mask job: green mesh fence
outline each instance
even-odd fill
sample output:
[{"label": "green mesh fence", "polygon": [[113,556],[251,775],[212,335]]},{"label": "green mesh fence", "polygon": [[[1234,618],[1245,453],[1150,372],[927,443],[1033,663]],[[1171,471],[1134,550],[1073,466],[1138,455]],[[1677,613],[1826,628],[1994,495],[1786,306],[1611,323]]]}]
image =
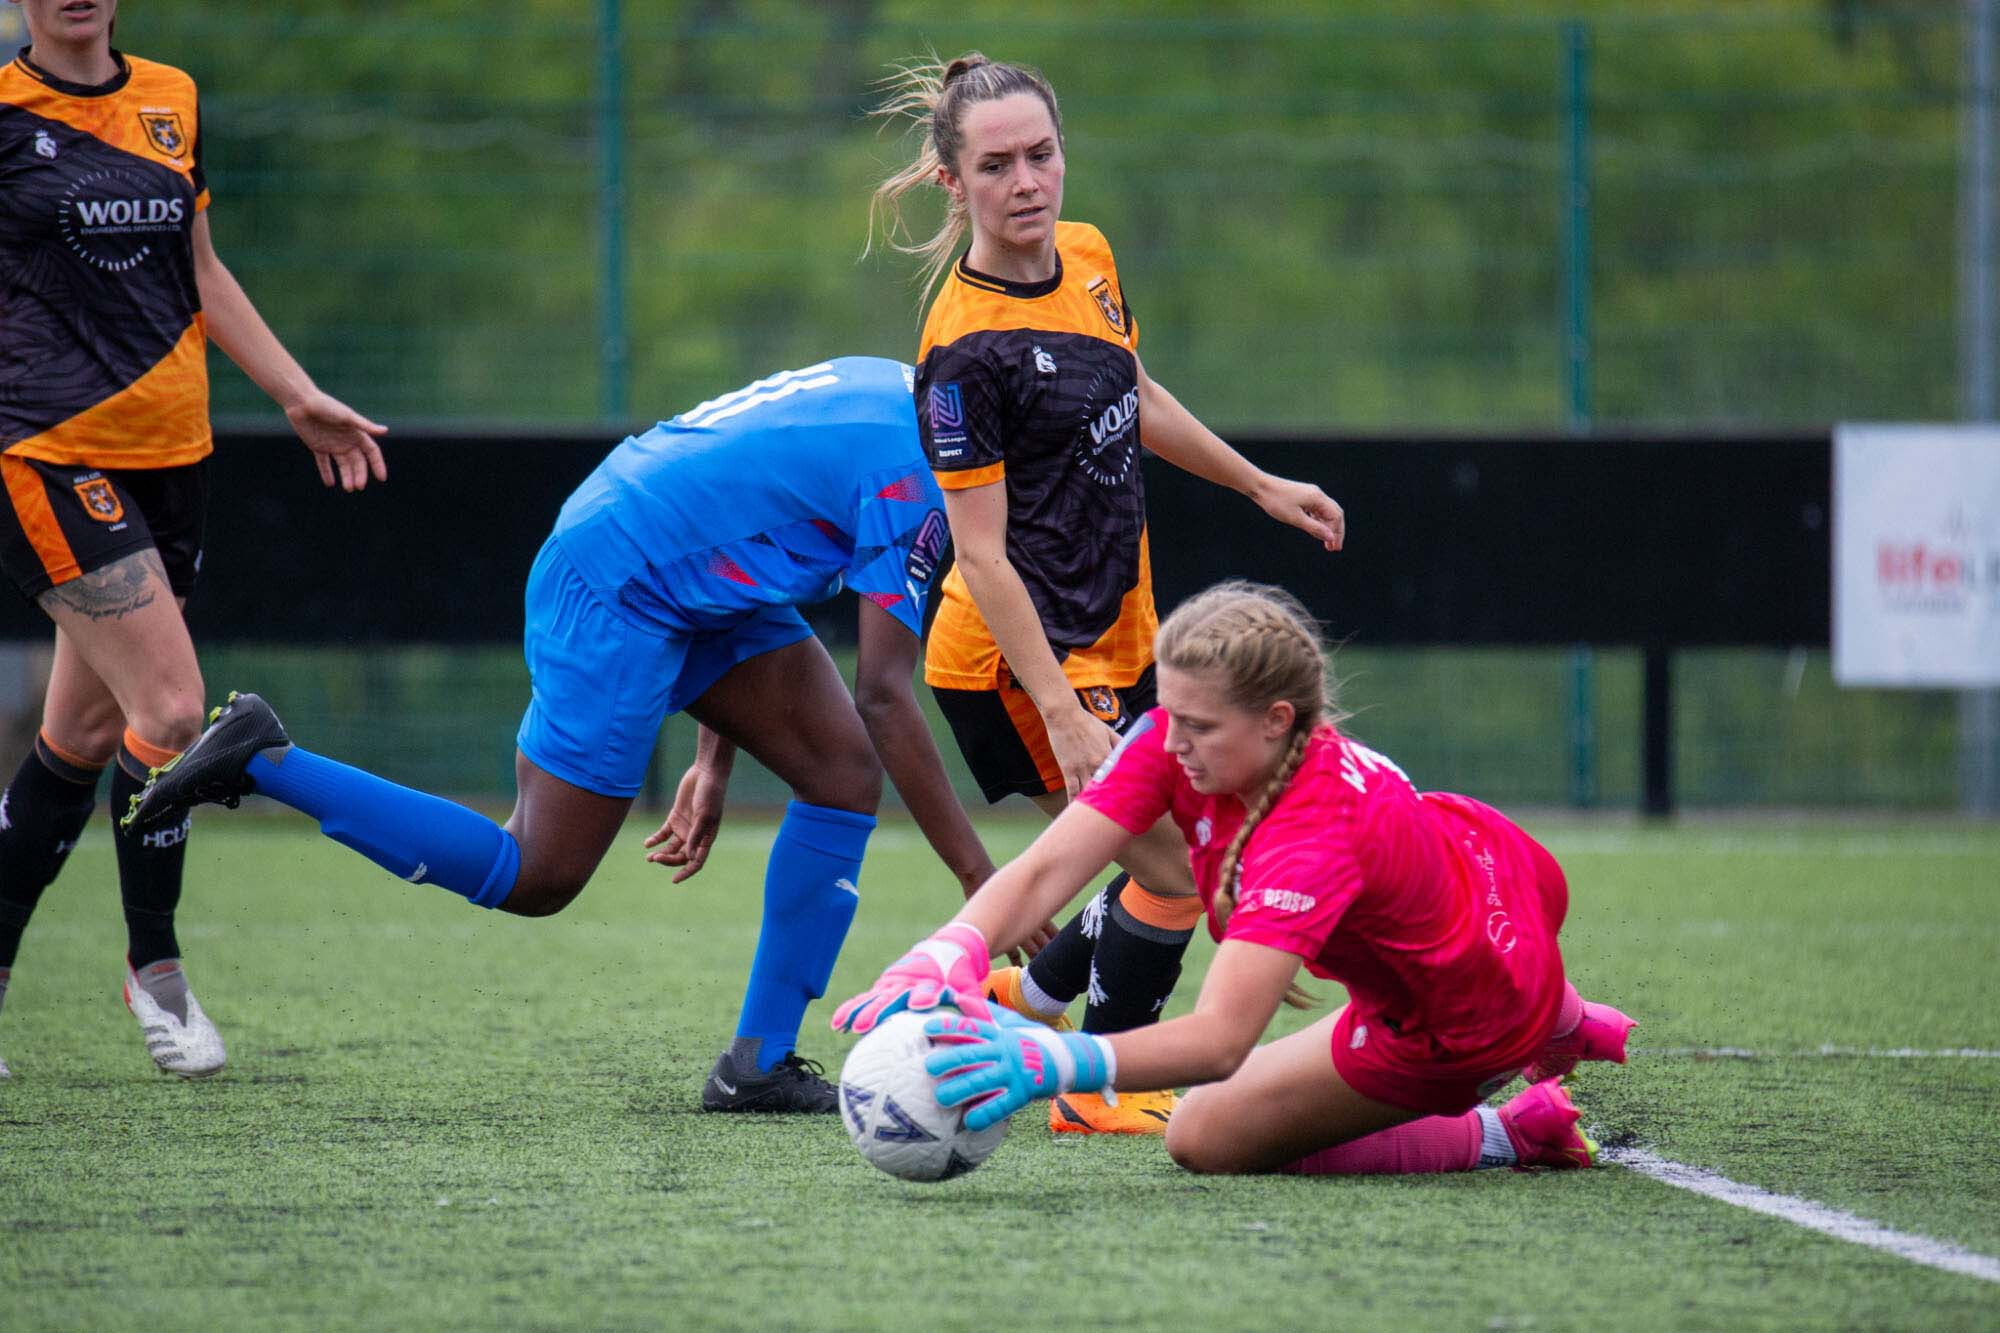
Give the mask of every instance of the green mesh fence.
[{"label": "green mesh fence", "polygon": [[[1765,4],[1424,5],[1252,4],[834,3],[429,0],[393,6],[208,0],[127,6],[119,46],[185,67],[200,81],[215,242],[273,325],[325,386],[381,419],[526,423],[648,420],[769,370],[839,352],[914,355],[920,301],[902,257],[862,258],[870,188],[908,149],[866,122],[871,86],[898,57],[976,48],[1045,68],[1064,100],[1069,168],[1065,213],[1105,229],[1143,328],[1147,368],[1217,427],[1323,430],[1825,422],[1954,416],[1961,379],[1955,325],[1965,33],[1962,6],[1804,0]],[[1630,807],[1637,799],[1639,665],[1634,655],[1498,652],[1344,653],[1358,730],[1428,784],[1510,801]],[[1687,804],[1952,804],[1956,701],[1946,694],[1835,691],[1823,654],[1685,653],[1677,671],[1676,787]],[[309,742],[423,787],[504,800],[525,679],[513,645],[475,652],[206,649],[210,685],[265,688]],[[268,414],[263,396],[216,356],[215,412]],[[668,784],[689,743],[678,722],[661,742]],[[772,801],[783,795],[746,764],[738,795]]]},{"label": "green mesh fence", "polygon": [[[217,246],[289,341],[326,384],[385,418],[582,419],[660,416],[754,374],[839,351],[913,355],[919,302],[903,258],[861,260],[870,187],[906,150],[865,121],[871,86],[898,57],[976,47],[1043,66],[1063,98],[1068,138],[1067,215],[1097,222],[1114,241],[1155,375],[1222,427],[1528,426],[1587,421],[1799,423],[1951,415],[1957,406],[1954,270],[1965,33],[1961,7],[1816,1],[1707,7],[1582,4],[1523,18],[1510,6],[1292,5],[1277,19],[1252,6],[999,4],[775,3],[254,4],[134,6],[121,17],[120,44],[187,67],[200,81]],[[218,367],[218,412],[265,411],[254,387]]]}]

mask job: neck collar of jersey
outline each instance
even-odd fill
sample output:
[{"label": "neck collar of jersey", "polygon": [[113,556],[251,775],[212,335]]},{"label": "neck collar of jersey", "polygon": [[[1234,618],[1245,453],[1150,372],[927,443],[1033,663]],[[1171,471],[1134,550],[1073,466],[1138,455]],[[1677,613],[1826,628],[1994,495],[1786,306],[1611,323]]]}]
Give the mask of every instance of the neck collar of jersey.
[{"label": "neck collar of jersey", "polygon": [[114,48],[109,52],[119,71],[107,81],[97,84],[81,84],[62,79],[36,65],[30,58],[32,47],[25,47],[17,54],[16,62],[28,75],[56,92],[75,97],[102,97],[118,92],[128,83],[131,76],[131,67],[123,54]]},{"label": "neck collar of jersey", "polygon": [[966,283],[980,289],[1019,299],[1032,299],[1050,295],[1060,288],[1063,278],[1062,255],[1057,251],[1054,274],[1047,279],[1032,283],[1016,283],[972,269],[967,262],[969,252],[961,256],[956,267],[957,276]]}]

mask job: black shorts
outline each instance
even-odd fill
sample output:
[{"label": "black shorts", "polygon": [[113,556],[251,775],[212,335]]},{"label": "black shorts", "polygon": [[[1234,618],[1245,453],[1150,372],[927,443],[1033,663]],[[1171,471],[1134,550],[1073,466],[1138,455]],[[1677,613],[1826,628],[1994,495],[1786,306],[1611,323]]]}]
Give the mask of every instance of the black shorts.
[{"label": "black shorts", "polygon": [[158,550],[175,597],[190,595],[199,569],[209,492],[208,461],[160,469],[110,469],[55,464],[9,454],[0,456],[0,467],[7,503],[0,505],[0,569],[31,602],[50,589],[145,549]]},{"label": "black shorts", "polygon": [[[1024,688],[1010,676],[995,690],[964,690],[933,687],[933,693],[975,780],[990,803],[1013,793],[1033,797],[1066,790],[1038,709]],[[1075,691],[1084,707],[1121,734],[1156,704],[1155,669],[1149,664],[1139,678],[1129,687],[1089,686]]]}]

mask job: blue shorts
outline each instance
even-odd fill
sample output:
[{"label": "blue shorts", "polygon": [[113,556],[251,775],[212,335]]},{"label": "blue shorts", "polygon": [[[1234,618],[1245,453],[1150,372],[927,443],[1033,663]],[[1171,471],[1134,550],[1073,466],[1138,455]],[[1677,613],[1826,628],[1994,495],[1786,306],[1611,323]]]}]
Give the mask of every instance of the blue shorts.
[{"label": "blue shorts", "polygon": [[700,634],[676,635],[626,619],[584,582],[554,539],[545,543],[531,570],[526,591],[525,657],[531,675],[532,695],[516,739],[521,752],[541,769],[578,787],[606,796],[633,797],[641,791],[663,719],[689,706],[738,663],[809,637],[812,631],[795,608],[784,606],[752,610],[725,628]]}]

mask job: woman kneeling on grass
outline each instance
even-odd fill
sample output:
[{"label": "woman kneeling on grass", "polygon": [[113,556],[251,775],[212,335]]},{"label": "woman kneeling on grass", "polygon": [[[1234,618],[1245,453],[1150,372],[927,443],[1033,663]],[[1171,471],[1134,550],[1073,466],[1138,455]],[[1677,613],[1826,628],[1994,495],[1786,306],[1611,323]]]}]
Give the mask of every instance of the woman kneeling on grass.
[{"label": "woman kneeling on grass", "polygon": [[[929,1020],[937,1050],[928,1059],[944,1104],[975,1101],[967,1125],[989,1125],[1034,1099],[1078,1091],[1195,1086],[1168,1123],[1166,1147],[1180,1165],[1199,1172],[1418,1173],[1500,1166],[1586,1168],[1596,1157],[1560,1080],[1581,1058],[1623,1062],[1630,1020],[1611,1007],[1585,1003],[1566,980],[1556,937],[1567,910],[1567,883],[1550,853],[1494,809],[1460,795],[1418,792],[1393,762],[1340,734],[1316,626],[1296,600],[1277,588],[1227,582],[1188,601],[1161,625],[1156,642],[1160,707],[1145,715],[1070,808],[972,898],[955,920],[885,971],[872,989],[837,1010],[834,1025],[862,1033],[895,1009],[951,1003],[962,1012]],[[991,949],[1015,946],[1163,814],[1181,828],[1218,948],[1193,1014],[1109,1037],[1057,1032],[993,1011],[979,996]],[[1351,999],[1338,1013],[1259,1048],[1255,1044],[1282,1002],[1309,1004],[1294,982],[1301,960],[1312,975],[1342,982]],[[1533,1085],[1500,1109],[1483,1102],[1520,1073]]]}]

